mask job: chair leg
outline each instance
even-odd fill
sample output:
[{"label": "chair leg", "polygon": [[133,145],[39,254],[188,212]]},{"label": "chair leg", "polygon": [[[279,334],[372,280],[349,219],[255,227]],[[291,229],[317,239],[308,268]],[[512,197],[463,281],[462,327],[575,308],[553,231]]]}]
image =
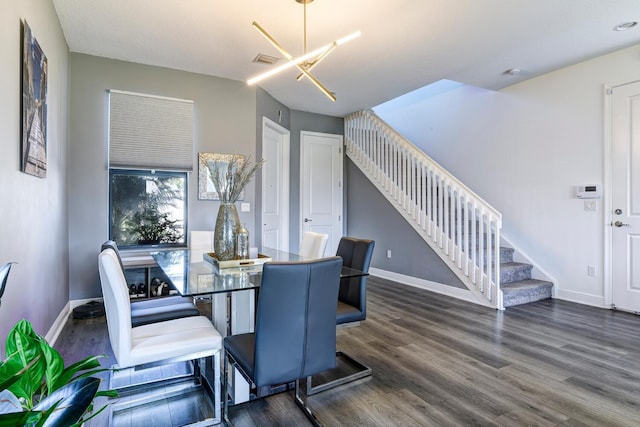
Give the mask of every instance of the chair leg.
[{"label": "chair leg", "polygon": [[217,424],[221,422],[221,403],[222,401],[220,381],[221,381],[220,374],[220,364],[221,350],[215,353],[213,360],[214,366],[214,406],[215,407],[214,412],[215,417],[214,419],[214,423]]},{"label": "chair leg", "polygon": [[[213,371],[213,385],[206,371],[207,357],[193,358],[193,368],[192,373],[165,378],[132,385],[126,385],[118,387],[112,387],[113,381],[113,375],[109,377],[110,388],[115,389],[120,393],[119,397],[132,396],[132,400],[127,399],[111,404],[110,421],[115,412],[127,410],[154,402],[159,398],[166,399],[170,396],[178,396],[186,391],[192,391],[199,387],[203,388],[204,393],[212,399],[214,416],[188,425],[202,427],[220,424],[222,416],[220,375],[221,367],[220,362],[221,352],[220,350],[212,355]],[[142,395],[135,395],[142,390]],[[157,392],[151,389],[157,387]]]},{"label": "chair leg", "polygon": [[223,376],[222,380],[224,384],[223,391],[222,396],[221,394],[222,400],[223,410],[222,417],[222,421],[223,425],[228,426],[232,426],[228,416],[229,397],[228,394],[228,371],[229,361],[227,357],[225,356],[223,361],[224,365]]},{"label": "chair leg", "polygon": [[295,382],[295,401],[298,406],[315,427],[322,427],[324,426],[313,413],[311,409],[308,405],[306,401],[306,395],[304,400],[300,394],[300,381],[298,378]]},{"label": "chair leg", "polygon": [[201,377],[202,373],[202,366],[206,366],[205,358],[200,358],[192,361],[195,381],[196,384],[200,385],[202,381]]},{"label": "chair leg", "polygon": [[336,351],[336,358],[341,357],[345,359],[351,364],[357,367],[358,371],[346,376],[335,379],[319,385],[313,386],[311,376],[307,377],[307,383],[306,392],[307,396],[313,395],[326,390],[348,383],[370,376],[372,372],[371,368],[368,367],[342,351]]}]

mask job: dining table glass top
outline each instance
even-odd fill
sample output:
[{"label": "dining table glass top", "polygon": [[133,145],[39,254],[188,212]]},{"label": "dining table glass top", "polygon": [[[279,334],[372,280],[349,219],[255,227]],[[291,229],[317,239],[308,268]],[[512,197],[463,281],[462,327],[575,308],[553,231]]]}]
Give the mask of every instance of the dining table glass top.
[{"label": "dining table glass top", "polygon": [[[184,296],[194,296],[247,290],[259,288],[262,276],[262,264],[239,267],[220,268],[208,261],[204,260],[203,256],[199,254],[199,259],[191,259],[192,253],[187,248],[177,250],[165,250],[150,253],[153,258],[180,294]],[[302,261],[306,259],[299,255],[270,248],[264,248],[259,252],[275,261],[287,262],[292,261]],[[357,277],[369,274],[356,269],[342,266],[341,278]]]}]

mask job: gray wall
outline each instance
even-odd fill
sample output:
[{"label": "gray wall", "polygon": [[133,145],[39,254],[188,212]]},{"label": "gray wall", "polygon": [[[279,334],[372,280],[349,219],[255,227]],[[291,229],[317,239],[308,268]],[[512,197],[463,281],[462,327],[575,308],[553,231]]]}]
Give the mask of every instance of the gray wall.
[{"label": "gray wall", "polygon": [[[42,0],[1,1],[0,4],[0,124],[0,232],[0,264],[10,261],[19,262],[12,269],[0,308],[0,358],[4,355],[5,336],[17,321],[23,318],[29,320],[38,334],[45,335],[69,300],[68,273],[69,250],[68,245],[67,191],[66,186],[68,166],[67,162],[68,58],[68,49],[51,2]],[[47,177],[43,179],[20,172],[21,121],[21,19],[25,19],[48,59],[47,124]]]},{"label": "gray wall", "polygon": [[[348,210],[347,215],[348,235],[355,237],[375,239],[375,246],[371,266],[380,269],[461,288],[466,288],[440,258],[429,247],[425,242],[363,174],[353,162],[347,160],[346,165]],[[392,256],[390,260],[386,257],[387,250],[391,250]]]},{"label": "gray wall", "polygon": [[[323,115],[295,110],[291,110],[290,167],[290,248],[298,248],[301,240],[300,231],[300,135],[301,131],[306,131],[342,135],[344,134],[344,122],[343,118]],[[344,206],[346,209],[346,202]]]},{"label": "gray wall", "polygon": [[[219,205],[218,201],[201,201],[197,199],[197,152],[211,152],[244,154],[256,159],[256,90],[242,82],[202,75],[78,54],[70,54],[70,98],[69,217],[70,221],[69,244],[72,255],[69,265],[70,299],[92,298],[101,295],[96,261],[100,245],[108,236],[107,108],[107,89],[115,89],[194,100],[195,117],[194,170],[189,179],[189,207],[188,228],[195,230],[212,230]],[[249,213],[240,213],[240,219],[255,237],[254,210]],[[250,182],[245,192],[245,201],[254,206],[254,182]]]}]

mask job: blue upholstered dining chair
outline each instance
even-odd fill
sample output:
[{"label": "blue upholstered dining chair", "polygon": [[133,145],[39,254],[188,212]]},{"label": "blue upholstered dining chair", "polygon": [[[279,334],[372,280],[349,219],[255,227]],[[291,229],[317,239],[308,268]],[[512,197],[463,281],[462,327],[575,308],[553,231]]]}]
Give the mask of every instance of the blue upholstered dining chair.
[{"label": "blue upholstered dining chair", "polygon": [[[342,261],[339,256],[315,260],[296,262],[272,262],[264,264],[257,308],[255,332],[230,336],[223,339],[226,357],[224,378],[229,379],[228,370],[230,363],[249,381],[255,390],[264,386],[290,383],[295,381],[295,402],[315,425],[321,425],[312,413],[300,391],[299,379],[335,367],[336,323],[336,306]],[[223,421],[230,425],[228,414],[228,381],[225,381],[223,396]]]},{"label": "blue upholstered dining chair", "polygon": [[[337,304],[336,325],[355,325],[366,319],[366,292],[367,276],[361,276],[341,279]],[[355,238],[351,237],[342,237],[339,243],[336,255],[342,258],[344,266],[359,270],[368,273],[369,268],[375,244],[373,240]],[[312,395],[325,390],[357,380],[371,375],[371,369],[339,349],[336,353],[336,357],[345,360],[356,368],[355,372],[314,386],[311,376],[307,380],[307,395]]]}]

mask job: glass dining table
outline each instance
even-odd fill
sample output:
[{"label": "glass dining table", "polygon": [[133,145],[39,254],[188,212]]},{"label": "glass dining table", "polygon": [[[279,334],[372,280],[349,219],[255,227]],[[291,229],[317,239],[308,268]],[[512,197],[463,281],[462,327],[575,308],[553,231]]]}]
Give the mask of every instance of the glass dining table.
[{"label": "glass dining table", "polygon": [[[216,294],[250,290],[259,288],[261,282],[262,264],[228,268],[219,268],[211,262],[205,261],[203,256],[199,259],[191,259],[192,254],[188,249],[151,252],[151,255],[178,292],[183,296],[191,296],[195,297]],[[304,257],[296,254],[269,248],[263,248],[259,253],[269,258],[273,261],[305,261]],[[358,270],[343,266],[341,272],[341,278],[347,278],[363,276],[369,274]]]},{"label": "glass dining table", "polygon": [[[211,319],[218,331],[224,336],[248,332],[253,332],[258,295],[262,277],[262,264],[228,268],[219,268],[211,262],[205,260],[201,252],[195,255],[185,248],[184,250],[167,250],[152,252],[151,255],[175,288],[183,296],[189,296],[199,299],[210,299],[211,307]],[[233,375],[232,386],[235,402],[243,402],[249,399],[249,384],[237,373]],[[258,252],[274,261],[304,261],[303,256],[269,248],[264,248]],[[340,275],[342,279],[369,275],[362,271],[343,266]]]}]

